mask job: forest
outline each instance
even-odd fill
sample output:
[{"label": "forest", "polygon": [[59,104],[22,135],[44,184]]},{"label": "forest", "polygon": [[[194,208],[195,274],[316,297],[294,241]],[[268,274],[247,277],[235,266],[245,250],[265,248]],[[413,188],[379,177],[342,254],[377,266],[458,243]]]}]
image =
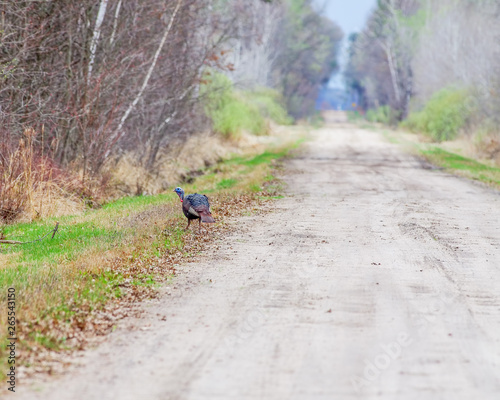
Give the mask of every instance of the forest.
[{"label": "forest", "polygon": [[[259,134],[265,133],[267,121],[273,119],[280,123],[289,123],[312,113],[317,90],[337,67],[337,48],[343,34],[334,23],[314,12],[309,0],[270,1],[266,0],[175,0],[88,0],[80,1],[1,1],[0,48],[0,220],[8,222],[27,212],[29,220],[37,215],[31,205],[33,196],[47,196],[47,187],[56,185],[58,192],[74,196],[90,206],[103,202],[105,189],[120,178],[109,173],[122,160],[160,180],[158,170],[175,145],[200,132],[210,131],[228,138],[243,130]],[[174,184],[163,179],[162,187]]]},{"label": "forest", "polygon": [[439,142],[454,139],[460,135],[466,135],[473,141],[484,157],[500,160],[500,145],[498,131],[500,121],[497,111],[500,105],[500,82],[497,72],[500,65],[499,31],[500,4],[493,0],[379,0],[362,31],[349,37],[349,62],[346,78],[348,87],[362,96],[362,108],[368,109],[367,116],[370,120],[394,125],[402,122],[402,126],[413,131],[426,133],[431,138]]}]

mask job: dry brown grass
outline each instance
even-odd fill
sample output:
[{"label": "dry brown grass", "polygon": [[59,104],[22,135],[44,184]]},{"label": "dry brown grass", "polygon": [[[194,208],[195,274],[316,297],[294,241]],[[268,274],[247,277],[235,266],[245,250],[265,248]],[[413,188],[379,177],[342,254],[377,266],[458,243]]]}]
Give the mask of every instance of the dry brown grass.
[{"label": "dry brown grass", "polygon": [[497,134],[490,134],[478,141],[476,146],[480,157],[483,158],[492,160],[496,165],[496,166],[500,166],[500,136]]},{"label": "dry brown grass", "polygon": [[16,147],[9,147],[7,143],[1,144],[0,159],[0,223],[19,222],[27,222],[52,216],[58,216],[78,213],[84,210],[86,206],[91,205],[99,198],[102,182],[95,180],[82,181],[77,175],[64,171],[57,167],[51,159],[36,151],[34,144],[37,139],[37,132],[30,128],[25,130],[23,135]]},{"label": "dry brown grass", "polygon": [[114,183],[121,195],[128,194],[157,194],[163,191],[173,184],[181,181],[192,171],[199,170],[213,164],[233,151],[238,151],[237,147],[217,135],[205,133],[193,136],[186,141],[174,144],[167,151],[163,151],[160,155],[154,171],[148,171],[139,162],[136,154],[130,152],[122,156],[119,160],[108,164],[107,169],[113,178]]},{"label": "dry brown grass", "polygon": [[135,154],[129,153],[124,155],[116,162],[108,164],[108,170],[121,195],[128,194],[157,194],[186,180],[187,177],[194,175],[199,171],[222,160],[234,155],[241,156],[257,153],[274,144],[282,145],[297,140],[297,137],[303,134],[304,128],[296,128],[297,133],[292,135],[289,133],[295,128],[272,125],[268,136],[257,136],[244,132],[236,139],[228,139],[216,134],[206,132],[190,137],[187,141],[178,143],[161,153],[155,171],[149,172],[140,165]]},{"label": "dry brown grass", "polygon": [[286,138],[293,128],[270,125],[269,136],[259,136],[243,133],[236,139],[229,139],[207,132],[192,136],[187,141],[174,144],[160,154],[155,170],[147,171],[137,160],[137,154],[128,153],[122,156],[116,161],[109,161],[101,178],[83,178],[70,171],[64,171],[57,167],[51,159],[35,151],[35,142],[38,134],[32,129],[27,129],[16,147],[10,147],[4,143],[0,145],[0,224],[15,222],[29,222],[46,218],[82,213],[85,209],[125,195],[148,194],[157,194],[194,176],[208,166],[231,156],[253,154],[263,150],[273,144],[296,140],[296,134],[291,138]]}]

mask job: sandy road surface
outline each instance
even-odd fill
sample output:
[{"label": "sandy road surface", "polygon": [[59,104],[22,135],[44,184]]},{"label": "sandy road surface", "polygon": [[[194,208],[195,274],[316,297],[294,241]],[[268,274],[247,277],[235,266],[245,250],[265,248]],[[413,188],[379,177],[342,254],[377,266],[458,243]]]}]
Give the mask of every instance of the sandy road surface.
[{"label": "sandy road surface", "polygon": [[198,263],[185,266],[176,284],[160,302],[146,306],[143,318],[123,323],[100,348],[87,352],[83,365],[64,377],[38,387],[34,393],[23,386],[16,399],[336,399],[500,399],[500,193],[438,171],[424,168],[421,163],[387,142],[379,134],[343,125],[332,125],[315,133],[301,156],[289,162],[285,180],[289,196],[275,203],[273,213],[243,218],[238,232],[227,238],[219,250]]}]

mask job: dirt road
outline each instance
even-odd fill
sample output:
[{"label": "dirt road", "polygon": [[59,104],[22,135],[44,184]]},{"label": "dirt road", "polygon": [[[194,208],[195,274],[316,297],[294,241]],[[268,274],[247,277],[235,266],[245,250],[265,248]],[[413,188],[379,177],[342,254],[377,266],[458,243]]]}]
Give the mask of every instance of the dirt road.
[{"label": "dirt road", "polygon": [[500,399],[500,193],[429,168],[384,140],[381,134],[338,123],[315,132],[299,158],[289,161],[285,179],[288,197],[275,202],[271,213],[243,218],[238,230],[201,262],[184,266],[174,286],[167,288],[162,301],[145,306],[144,317],[122,323],[106,343],[84,355],[82,365],[66,376],[30,390],[22,386],[16,399],[305,399]]}]

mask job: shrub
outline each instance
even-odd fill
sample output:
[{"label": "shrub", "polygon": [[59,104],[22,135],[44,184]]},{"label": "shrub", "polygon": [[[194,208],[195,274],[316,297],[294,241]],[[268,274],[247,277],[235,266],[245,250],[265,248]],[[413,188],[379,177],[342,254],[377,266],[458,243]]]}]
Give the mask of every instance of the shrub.
[{"label": "shrub", "polygon": [[[34,148],[36,132],[31,128],[25,130],[23,137],[19,140],[19,144],[15,146],[5,142],[0,145],[0,224],[17,220],[22,213],[26,213],[29,219],[40,213],[45,197],[51,198],[50,194],[46,196],[52,185],[54,168],[49,160],[38,155]],[[36,196],[40,200],[35,202]]]},{"label": "shrub", "polygon": [[468,95],[467,90],[446,88],[441,90],[433,95],[422,111],[411,113],[407,120],[401,124],[412,131],[427,133],[434,140],[439,142],[454,139],[465,125],[472,112],[471,108],[467,106]]},{"label": "shrub", "polygon": [[386,105],[377,108],[368,110],[365,117],[368,121],[376,123],[381,123],[389,125],[391,122],[393,112],[392,111],[390,106]]},{"label": "shrub", "polygon": [[256,90],[245,94],[247,101],[256,106],[263,117],[270,119],[279,124],[284,125],[289,125],[293,123],[293,119],[289,116],[283,103],[282,97],[277,90],[266,88],[260,88]]},{"label": "shrub", "polygon": [[238,136],[243,129],[257,135],[265,133],[266,129],[265,121],[257,107],[247,103],[245,99],[235,93],[232,93],[228,101],[220,108],[213,111],[210,116],[212,118],[214,130],[221,133],[225,136]]},{"label": "shrub", "polygon": [[236,91],[230,79],[224,75],[219,73],[211,73],[211,79],[202,89],[205,101],[205,112],[212,121],[213,130],[227,137],[237,137],[244,130],[257,135],[267,133],[267,127],[266,118],[271,119],[280,124],[290,124],[292,121],[281,103],[280,95],[275,90],[264,88],[249,92]]}]

